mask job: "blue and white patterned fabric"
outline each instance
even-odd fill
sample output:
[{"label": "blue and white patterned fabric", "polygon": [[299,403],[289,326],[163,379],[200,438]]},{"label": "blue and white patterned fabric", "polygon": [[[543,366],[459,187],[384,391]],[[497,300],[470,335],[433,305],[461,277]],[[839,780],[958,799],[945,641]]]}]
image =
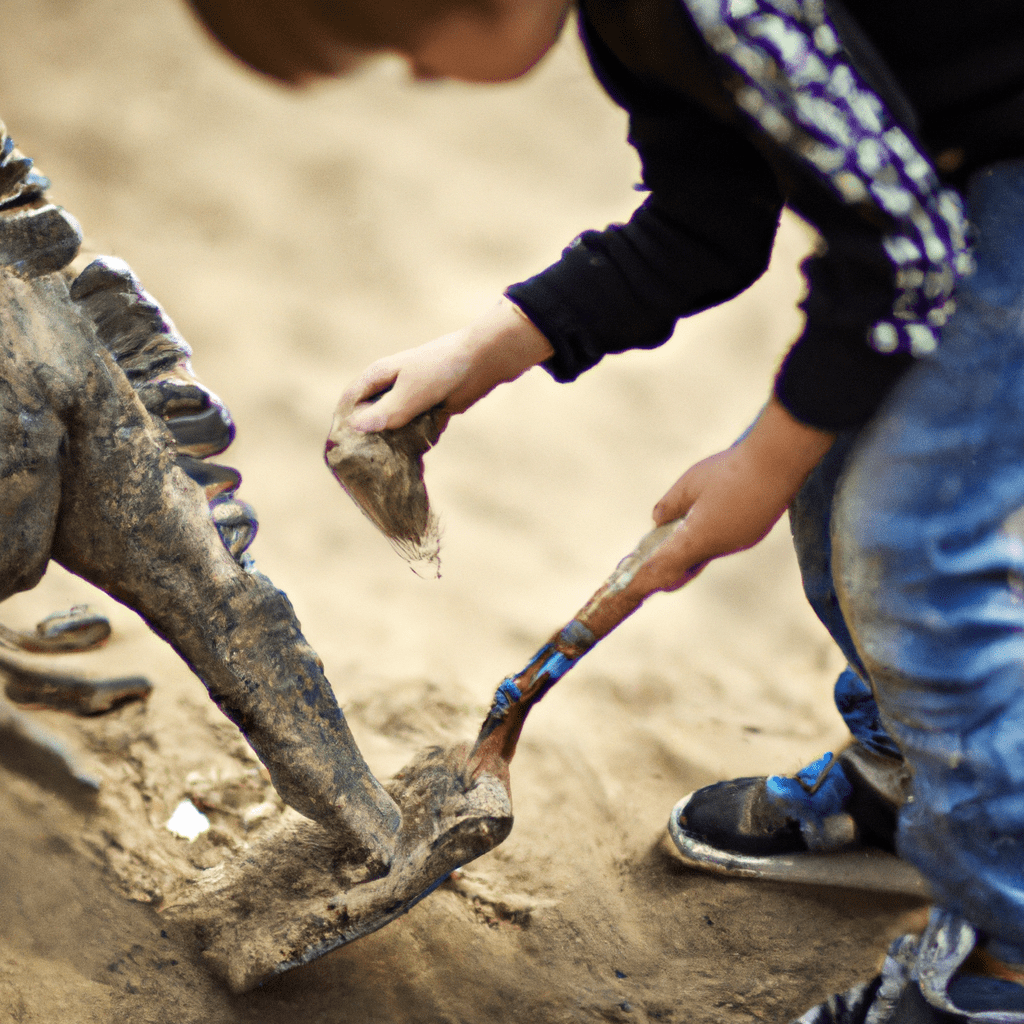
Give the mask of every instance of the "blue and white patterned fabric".
[{"label": "blue and white patterned fabric", "polygon": [[[996,979],[958,973],[979,940],[976,930],[963,919],[940,910],[933,910],[924,933],[919,937],[905,935],[893,942],[883,965],[880,978],[833,997],[805,1013],[795,1024],[904,1024],[908,1019],[979,1024],[1024,1024],[1024,995],[1017,986]],[[919,998],[909,998],[908,988],[918,988]]]},{"label": "blue and white patterned fabric", "polygon": [[897,294],[891,317],[873,324],[867,342],[880,353],[905,352],[922,357],[937,348],[940,330],[955,308],[953,293],[958,280],[973,270],[963,206],[956,191],[942,186],[930,161],[853,67],[821,0],[682,0],[709,46],[727,66],[725,80],[739,107],[756,126],[801,163],[846,205],[868,204],[884,214],[891,226],[882,243],[892,265]]}]

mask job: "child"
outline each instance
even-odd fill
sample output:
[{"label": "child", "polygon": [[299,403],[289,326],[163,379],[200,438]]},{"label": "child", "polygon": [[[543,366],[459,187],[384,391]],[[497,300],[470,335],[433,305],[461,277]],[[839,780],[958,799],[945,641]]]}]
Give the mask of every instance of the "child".
[{"label": "child", "polygon": [[[677,589],[714,558],[755,545],[788,507],[808,598],[850,661],[836,694],[856,739],[837,761],[828,756],[794,778],[736,780],[700,791],[672,812],[684,856],[737,852],[768,858],[796,850],[827,851],[852,842],[896,847],[929,881],[936,905],[924,936],[897,941],[878,979],[809,1011],[803,1021],[1024,1021],[1024,442],[1024,22],[1013,0],[981,0],[977,4],[812,0],[580,0],[580,31],[599,82],[630,113],[630,140],[641,156],[647,197],[628,224],[580,235],[553,267],[511,288],[489,314],[462,330],[372,364],[344,395],[359,401],[391,389],[352,421],[365,432],[399,427],[435,404],[457,414],[536,363],[568,382],[612,352],[661,345],[679,318],[734,297],[763,272],[784,203],[816,225],[824,242],[807,264],[806,327],[784,360],[764,409],[740,442],[687,470],[655,507],[656,523],[686,517],[645,573],[649,591]],[[269,0],[192,0],[215,35],[250,65],[286,82],[342,73],[364,56],[386,51],[403,55],[415,76],[499,82],[524,74],[553,44],[568,13],[566,0],[305,0],[281,10]]]}]

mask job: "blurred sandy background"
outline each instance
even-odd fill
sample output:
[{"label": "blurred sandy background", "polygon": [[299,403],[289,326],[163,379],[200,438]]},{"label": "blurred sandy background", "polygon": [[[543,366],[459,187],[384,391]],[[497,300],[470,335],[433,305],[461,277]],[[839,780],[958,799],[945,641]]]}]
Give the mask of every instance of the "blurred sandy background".
[{"label": "blurred sandy background", "polygon": [[[533,76],[505,89],[410,85],[392,65],[308,94],[284,94],[216,53],[176,0],[4,0],[0,51],[0,116],[99,251],[124,256],[194,346],[196,371],[232,408],[239,436],[228,455],[261,519],[256,565],[289,594],[375,772],[386,778],[426,743],[474,737],[495,686],[573,614],[648,527],[650,506],[689,463],[728,444],[755,414],[798,322],[796,265],[810,238],[797,221],[785,220],[770,273],[738,301],[685,323],[661,351],[616,356],[568,387],[535,370],[455,422],[427,461],[427,483],[445,528],[441,580],[416,578],[353,507],[322,464],[322,447],[338,392],[372,358],[455,328],[491,304],[506,285],[548,265],[578,231],[629,217],[637,171],[622,117],[591,80],[573,33]],[[721,881],[685,872],[656,849],[674,801],[714,779],[795,769],[845,735],[829,697],[839,658],[803,601],[784,525],[757,550],[712,567],[683,593],[659,597],[594,651],[531,715],[512,772],[517,820],[511,839],[392,926],[242,998],[231,998],[165,938],[148,903],[180,866],[214,864],[239,842],[238,816],[211,814],[214,830],[191,845],[163,828],[174,806],[188,793],[261,790],[255,765],[192,674],[134,616],[54,567],[38,589],[5,604],[2,621],[18,628],[80,600],[111,615],[117,633],[103,652],[63,660],[81,673],[147,674],[157,686],[150,701],[93,721],[32,712],[101,783],[100,802],[90,809],[4,763],[0,779],[0,1019],[22,1022],[343,1022],[784,1021],[872,971],[908,902],[850,892]]]}]

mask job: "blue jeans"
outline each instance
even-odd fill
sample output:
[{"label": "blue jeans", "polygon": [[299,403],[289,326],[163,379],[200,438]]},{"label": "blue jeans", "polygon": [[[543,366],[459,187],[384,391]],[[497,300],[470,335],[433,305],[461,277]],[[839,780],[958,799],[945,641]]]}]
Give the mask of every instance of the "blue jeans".
[{"label": "blue jeans", "polygon": [[957,311],[945,327],[938,351],[912,366],[867,426],[841,438],[808,480],[790,512],[807,597],[852,666],[838,687],[847,698],[846,716],[857,735],[882,745],[894,741],[913,772],[913,792],[900,817],[897,845],[901,856],[916,865],[930,882],[938,905],[970,921],[988,940],[992,953],[1014,963],[1024,963],[1024,160],[995,164],[973,176],[965,195],[976,238],[977,271],[957,289]]}]

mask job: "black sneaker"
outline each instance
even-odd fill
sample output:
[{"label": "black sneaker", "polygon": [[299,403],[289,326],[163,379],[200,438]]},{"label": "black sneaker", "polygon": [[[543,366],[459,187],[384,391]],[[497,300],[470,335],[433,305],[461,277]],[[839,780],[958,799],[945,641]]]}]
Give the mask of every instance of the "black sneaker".
[{"label": "black sneaker", "polygon": [[673,810],[668,826],[675,853],[687,864],[700,869],[741,876],[922,894],[927,893],[917,872],[894,856],[896,822],[909,788],[909,771],[900,757],[879,753],[855,741],[835,758],[830,752],[792,777],[777,776],[740,779],[718,783],[684,797]]}]

